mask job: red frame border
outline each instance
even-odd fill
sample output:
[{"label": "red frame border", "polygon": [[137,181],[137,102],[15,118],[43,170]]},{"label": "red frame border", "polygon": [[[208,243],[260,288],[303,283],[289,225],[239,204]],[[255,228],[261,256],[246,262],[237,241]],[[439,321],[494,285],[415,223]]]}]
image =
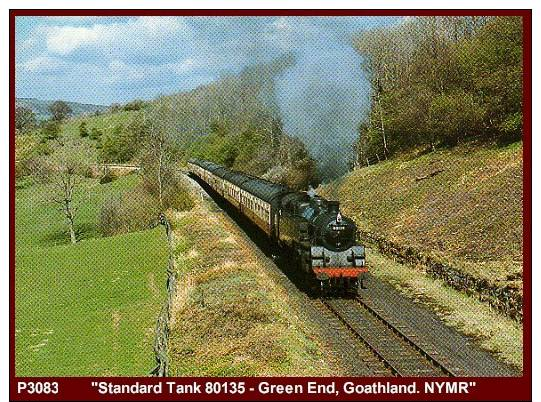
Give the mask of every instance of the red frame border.
[{"label": "red frame border", "polygon": [[[491,10],[477,9],[468,10],[452,9],[369,10],[333,9],[310,10],[302,9],[262,9],[258,10],[208,9],[175,10],[167,9],[108,9],[104,10],[88,9],[11,9],[9,14],[10,34],[9,43],[10,83],[9,92],[10,122],[9,145],[10,149],[9,228],[10,235],[9,274],[10,293],[9,298],[9,361],[10,400],[137,400],[142,399],[137,395],[100,396],[89,382],[101,379],[90,377],[35,378],[15,377],[15,183],[15,18],[19,16],[241,16],[460,16],[465,15],[488,16],[521,16],[523,21],[523,277],[524,295],[523,376],[514,378],[466,378],[477,383],[474,394],[448,394],[386,395],[382,398],[377,395],[364,395],[366,400],[381,400],[387,398],[395,400],[419,400],[421,396],[428,400],[532,400],[532,394],[532,276],[532,109],[532,9]],[[60,383],[63,392],[56,396],[17,395],[15,387],[17,380],[54,380]],[[286,395],[279,396],[273,395],[261,397],[256,394],[248,394],[233,396],[222,394],[213,399],[248,400],[255,398],[262,400],[288,400],[294,397]],[[276,384],[301,383],[306,382],[307,378],[275,378],[236,378],[252,385],[263,379]],[[141,383],[154,384],[162,380],[146,377],[117,377],[102,379],[117,383],[127,383],[137,381]],[[330,400],[335,398],[318,395],[296,395],[295,400]],[[164,394],[160,396],[146,395],[144,399],[163,400],[176,400],[179,396]],[[206,400],[202,395],[186,396],[185,400]],[[406,383],[409,379],[390,379],[393,384]],[[339,400],[353,400],[360,397],[340,395]],[[194,379],[186,378],[177,381],[187,383]],[[339,384],[348,378],[335,378]],[[235,378],[216,379],[226,381]],[[318,379],[322,382],[329,382],[324,379]]]}]

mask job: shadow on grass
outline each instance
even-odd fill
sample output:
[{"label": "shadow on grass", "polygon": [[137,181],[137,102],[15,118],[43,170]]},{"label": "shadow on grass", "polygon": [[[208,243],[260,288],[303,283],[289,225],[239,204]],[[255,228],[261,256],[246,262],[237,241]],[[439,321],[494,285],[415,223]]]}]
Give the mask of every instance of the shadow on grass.
[{"label": "shadow on grass", "polygon": [[[55,231],[43,237],[43,244],[46,246],[53,246],[70,244],[70,235],[66,224],[65,229]],[[86,240],[96,238],[100,238],[103,236],[99,232],[97,226],[91,223],[82,223],[80,224],[76,224],[76,235],[77,241]]]}]

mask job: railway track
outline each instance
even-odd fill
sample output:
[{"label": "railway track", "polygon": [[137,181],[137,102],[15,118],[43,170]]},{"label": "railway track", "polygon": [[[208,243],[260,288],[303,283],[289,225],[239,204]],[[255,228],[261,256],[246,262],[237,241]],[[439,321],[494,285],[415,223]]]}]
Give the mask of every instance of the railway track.
[{"label": "railway track", "polygon": [[399,377],[438,377],[447,376],[452,377],[457,375],[449,366],[417,344],[412,338],[390,323],[361,299],[319,299],[319,303],[330,313],[339,320],[345,329],[367,348],[391,375]]}]

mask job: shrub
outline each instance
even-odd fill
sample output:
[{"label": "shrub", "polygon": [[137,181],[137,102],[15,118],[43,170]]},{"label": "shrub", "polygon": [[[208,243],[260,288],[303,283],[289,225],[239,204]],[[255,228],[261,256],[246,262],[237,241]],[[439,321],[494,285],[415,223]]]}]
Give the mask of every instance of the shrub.
[{"label": "shrub", "polygon": [[118,103],[112,103],[110,107],[110,112],[112,113],[116,113],[122,110],[122,106]]},{"label": "shrub", "polygon": [[189,193],[181,182],[177,179],[168,189],[164,195],[164,203],[166,208],[171,208],[180,211],[189,210],[194,206],[194,202],[192,198]]},{"label": "shrub", "polygon": [[41,142],[45,142],[49,140],[53,140],[58,138],[60,134],[60,124],[56,121],[47,121],[43,126],[41,129]]},{"label": "shrub", "polygon": [[72,110],[70,106],[66,102],[59,100],[54,102],[48,107],[48,109],[52,116],[52,120],[57,121],[62,121],[72,113]]},{"label": "shrub", "polygon": [[138,186],[133,189],[127,191],[120,197],[114,197],[105,201],[100,213],[99,224],[100,232],[105,236],[110,236],[118,234],[143,230],[151,228],[157,225],[160,211],[157,200],[141,186]]},{"label": "shrub", "polygon": [[146,105],[144,101],[142,100],[136,99],[124,105],[123,109],[126,111],[134,111],[141,110]]},{"label": "shrub", "polygon": [[122,215],[122,199],[119,197],[111,197],[105,201],[101,209],[99,219],[99,229],[103,236],[112,236],[116,234],[122,233],[123,222]]},{"label": "shrub", "polygon": [[521,112],[517,112],[506,117],[503,121],[499,126],[499,129],[502,134],[501,137],[502,141],[512,141],[520,139],[522,134],[523,118]]},{"label": "shrub", "polygon": [[37,123],[36,117],[34,113],[31,108],[23,106],[16,106],[15,115],[15,121],[16,129],[19,132],[23,133],[33,129]]},{"label": "shrub", "polygon": [[111,182],[116,179],[116,176],[110,171],[112,170],[107,170],[107,172],[100,178],[99,183],[102,184],[106,184]]},{"label": "shrub", "polygon": [[53,164],[44,156],[37,156],[27,160],[24,164],[24,169],[27,175],[31,175],[35,178],[37,182],[48,182],[54,170]]},{"label": "shrub", "polygon": [[103,134],[101,130],[93,126],[90,132],[89,138],[93,140],[99,140]]},{"label": "shrub", "polygon": [[135,154],[139,146],[136,133],[132,131],[131,126],[124,128],[120,125],[115,127],[112,131],[102,136],[100,153],[99,154],[101,160],[109,162],[125,162],[130,160]]},{"label": "shrub", "polygon": [[80,123],[79,128],[79,132],[80,136],[84,138],[84,137],[88,137],[89,133],[87,127],[87,125],[85,121],[84,121]]}]

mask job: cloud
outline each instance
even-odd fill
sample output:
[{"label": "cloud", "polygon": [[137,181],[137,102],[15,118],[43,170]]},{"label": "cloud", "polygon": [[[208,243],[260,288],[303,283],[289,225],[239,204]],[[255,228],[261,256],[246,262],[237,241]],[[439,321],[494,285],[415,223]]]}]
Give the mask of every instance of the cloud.
[{"label": "cloud", "polygon": [[155,45],[174,40],[189,39],[191,35],[190,29],[183,19],[172,17],[141,17],[122,23],[102,24],[98,23],[91,26],[54,26],[46,28],[46,45],[48,51],[62,55],[66,55],[78,50],[84,50],[92,54],[108,52],[113,52],[119,55],[132,53],[136,51],[156,51]]},{"label": "cloud", "polygon": [[105,39],[104,35],[100,26],[95,27],[97,28],[73,27],[68,26],[66,27],[52,27],[48,34],[46,41],[48,50],[54,53],[65,55],[87,44],[96,44],[100,42],[100,39]]},{"label": "cloud", "polygon": [[[18,17],[15,23],[25,27],[17,37],[16,49],[17,65],[17,90],[30,97],[40,84],[47,88],[39,88],[40,93],[66,93],[64,97],[73,99],[76,87],[79,95],[85,96],[84,86],[88,96],[99,96],[102,103],[105,97],[111,102],[127,100],[134,96],[151,97],[172,91],[188,90],[226,74],[236,73],[250,65],[267,62],[289,52],[325,52],[340,40],[347,46],[352,33],[382,22],[376,18],[352,17],[335,18],[319,17],[310,18],[298,17],[92,17]],[[49,79],[43,79],[42,74],[48,75]],[[93,101],[89,98],[80,100]]]},{"label": "cloud", "polygon": [[23,63],[18,63],[16,66],[18,70],[22,71],[26,71],[32,73],[48,73],[57,72],[61,70],[66,64],[61,59],[44,55],[42,55],[31,59]]}]

